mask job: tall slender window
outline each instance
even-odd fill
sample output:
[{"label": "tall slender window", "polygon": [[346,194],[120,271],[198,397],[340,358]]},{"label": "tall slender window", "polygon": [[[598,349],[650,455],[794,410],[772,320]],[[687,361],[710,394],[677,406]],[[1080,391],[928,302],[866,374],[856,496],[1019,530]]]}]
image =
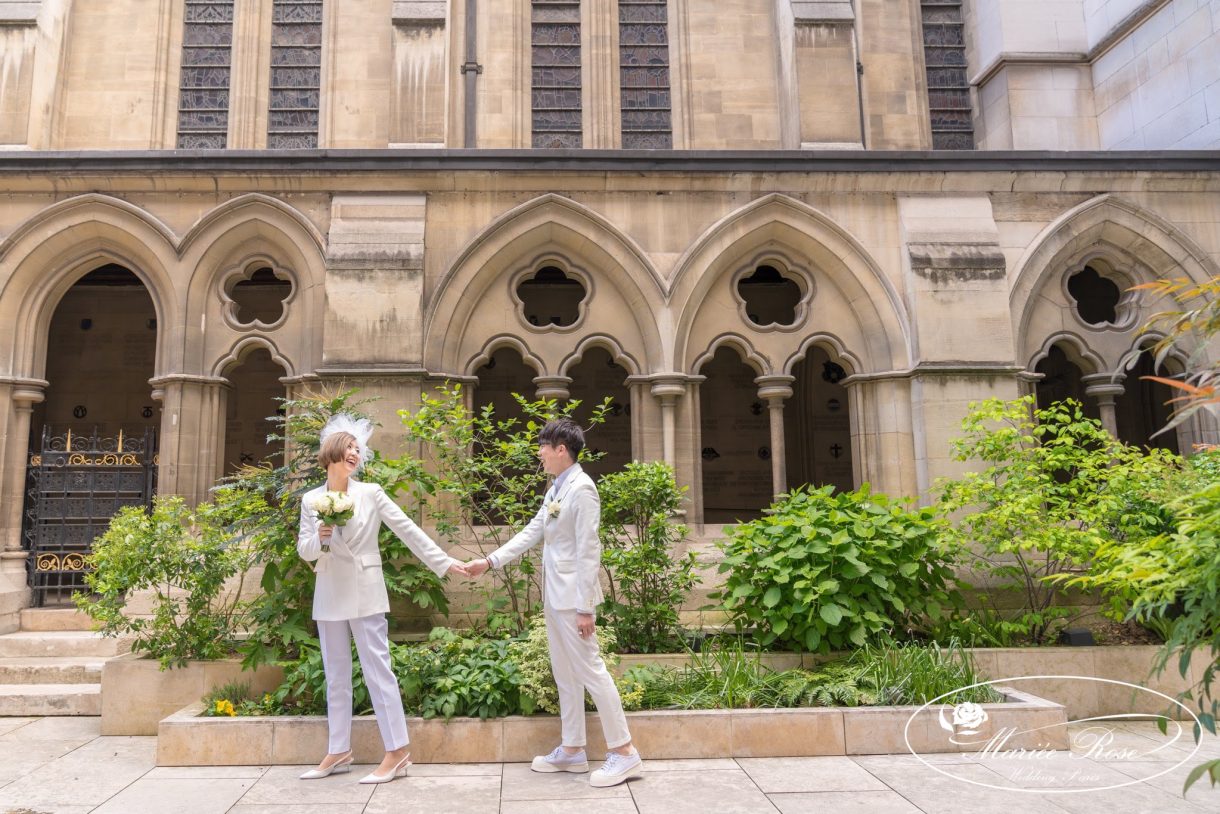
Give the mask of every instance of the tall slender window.
[{"label": "tall slender window", "polygon": [[532,145],[538,148],[582,148],[581,100],[581,56],[580,3],[569,0],[533,0],[531,22],[532,64]]},{"label": "tall slender window", "polygon": [[234,5],[233,0],[185,0],[185,10],[178,115],[177,147],[181,149],[224,149],[227,143]]},{"label": "tall slender window", "polygon": [[622,148],[672,149],[672,135],[666,0],[619,0],[620,81]]},{"label": "tall slender window", "polygon": [[273,0],[270,95],[267,145],[269,149],[316,148],[318,143],[323,0]]},{"label": "tall slender window", "polygon": [[974,141],[970,92],[967,76],[961,0],[921,0],[921,11],[931,125],[934,149],[975,149]]}]

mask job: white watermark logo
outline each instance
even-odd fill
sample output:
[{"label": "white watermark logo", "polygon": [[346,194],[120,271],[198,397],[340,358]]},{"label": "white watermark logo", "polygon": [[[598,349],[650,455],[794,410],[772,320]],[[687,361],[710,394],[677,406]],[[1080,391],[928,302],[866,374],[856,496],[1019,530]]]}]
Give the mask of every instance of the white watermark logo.
[{"label": "white watermark logo", "polygon": [[[1199,725],[1198,719],[1188,707],[1164,693],[1123,681],[1078,676],[1038,675],[983,681],[945,693],[919,707],[907,720],[903,735],[907,747],[922,763],[940,774],[971,784],[1002,790],[1041,793],[1078,793],[1111,789],[1141,783],[1170,772],[1193,758],[1200,747],[1191,737],[1190,722]],[[1021,682],[1051,680],[1062,682],[1090,682],[1126,688],[1155,697],[1159,709],[1177,708],[1189,722],[1154,713],[1128,713],[1098,716],[1070,722],[1066,719],[1045,723],[1056,709],[1012,687]],[[987,686],[1008,689],[1006,703],[985,704],[952,699],[973,689]],[[1120,724],[1133,720],[1164,720],[1167,732],[1151,737],[1124,731]],[[1161,771],[1141,777],[1128,776],[1104,764],[1147,761]],[[973,756],[969,763],[930,762],[924,754],[962,752]],[[999,776],[995,785],[978,779],[977,766],[993,768]],[[1194,746],[1188,753],[1183,746]]]}]

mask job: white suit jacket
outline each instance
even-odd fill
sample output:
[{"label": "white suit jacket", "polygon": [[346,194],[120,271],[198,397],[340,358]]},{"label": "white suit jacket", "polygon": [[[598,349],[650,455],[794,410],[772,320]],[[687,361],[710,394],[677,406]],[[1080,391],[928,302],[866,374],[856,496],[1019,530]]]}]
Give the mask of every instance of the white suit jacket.
[{"label": "white suit jacket", "polygon": [[[600,517],[600,500],[594,481],[577,464],[567,477],[560,493],[554,494],[549,489],[538,512],[518,534],[490,555],[494,567],[502,567],[518,558],[540,542],[544,542],[543,553],[543,604],[555,610],[595,611],[604,598],[600,582],[601,546],[598,532]],[[558,502],[558,515],[552,518],[550,509],[552,501]]]},{"label": "white suit jacket", "polygon": [[426,566],[439,576],[444,575],[456,560],[450,557],[417,526],[385,492],[380,485],[353,480],[349,481],[348,493],[355,503],[353,518],[332,533],[329,553],[322,552],[317,511],[312,508],[312,498],[325,492],[325,484],[305,493],[302,499],[301,518],[297,547],[299,555],[306,561],[317,561],[313,613],[314,620],[333,621],[353,619],[389,611],[389,601],[383,575],[378,536],[382,521],[391,528]]}]

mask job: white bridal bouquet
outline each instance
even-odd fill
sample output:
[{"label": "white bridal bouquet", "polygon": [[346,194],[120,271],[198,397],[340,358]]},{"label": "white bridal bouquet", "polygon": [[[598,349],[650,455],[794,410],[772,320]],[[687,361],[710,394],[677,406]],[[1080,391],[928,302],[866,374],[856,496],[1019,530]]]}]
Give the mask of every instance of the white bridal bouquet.
[{"label": "white bridal bouquet", "polygon": [[354,502],[350,496],[343,492],[327,491],[313,498],[312,507],[317,513],[320,520],[325,524],[337,526],[342,526],[354,516]]}]

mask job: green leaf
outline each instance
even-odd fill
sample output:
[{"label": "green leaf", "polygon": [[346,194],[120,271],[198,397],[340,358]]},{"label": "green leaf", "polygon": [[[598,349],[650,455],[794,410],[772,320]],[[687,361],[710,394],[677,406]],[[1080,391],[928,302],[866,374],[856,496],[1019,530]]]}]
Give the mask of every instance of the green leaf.
[{"label": "green leaf", "polygon": [[780,587],[773,585],[765,592],[763,599],[763,604],[769,608],[773,608],[778,604],[782,597],[783,593]]},{"label": "green leaf", "polygon": [[825,603],[819,610],[819,614],[826,623],[831,626],[835,626],[839,624],[843,617],[843,610],[837,605],[833,603]]}]

